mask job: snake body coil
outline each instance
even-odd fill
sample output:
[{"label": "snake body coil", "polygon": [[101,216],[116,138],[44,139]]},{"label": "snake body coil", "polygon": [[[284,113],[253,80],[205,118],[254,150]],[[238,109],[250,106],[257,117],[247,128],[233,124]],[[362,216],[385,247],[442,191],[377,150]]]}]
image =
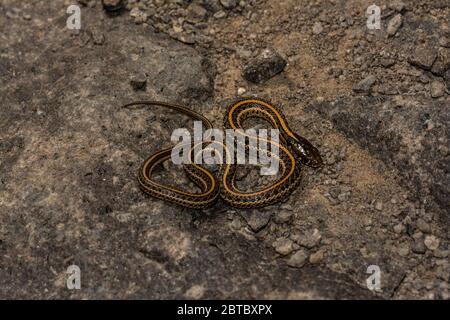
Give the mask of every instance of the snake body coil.
[{"label": "snake body coil", "polygon": [[[184,168],[188,176],[201,190],[197,193],[185,191],[178,188],[160,183],[151,178],[154,168],[171,157],[172,147],[161,150],[148,157],[139,169],[138,180],[143,191],[151,196],[187,207],[197,209],[207,208],[215,203],[219,197],[230,206],[241,208],[254,208],[266,206],[277,202],[291,194],[300,183],[302,164],[317,168],[323,164],[319,152],[309,141],[295,133],[290,129],[284,116],[279,109],[265,101],[253,99],[244,99],[233,104],[228,108],[224,121],[224,129],[233,129],[247,139],[252,139],[256,137],[246,135],[242,125],[245,120],[251,118],[260,118],[269,122],[272,126],[280,131],[280,141],[266,140],[266,142],[279,150],[278,155],[272,154],[277,157],[281,168],[279,178],[272,184],[260,190],[252,192],[242,192],[237,186],[235,180],[237,165],[226,161],[221,165],[218,176],[206,168],[192,161],[188,164],[184,164]],[[186,107],[176,104],[154,101],[137,101],[122,106],[127,107],[134,105],[156,105],[166,107],[182,113],[202,122],[206,129],[213,129],[210,121],[202,115]],[[224,142],[223,147],[226,157],[234,156]],[[193,151],[191,157],[195,157]]]}]

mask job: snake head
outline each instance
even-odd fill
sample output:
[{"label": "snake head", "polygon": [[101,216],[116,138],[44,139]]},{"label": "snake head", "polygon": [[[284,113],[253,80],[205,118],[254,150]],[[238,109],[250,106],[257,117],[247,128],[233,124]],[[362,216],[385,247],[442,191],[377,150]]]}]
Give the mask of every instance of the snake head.
[{"label": "snake head", "polygon": [[323,165],[323,161],[317,148],[316,148],[306,139],[296,134],[292,137],[288,137],[287,141],[292,147],[298,155],[302,163],[303,163],[310,167],[317,168]]}]

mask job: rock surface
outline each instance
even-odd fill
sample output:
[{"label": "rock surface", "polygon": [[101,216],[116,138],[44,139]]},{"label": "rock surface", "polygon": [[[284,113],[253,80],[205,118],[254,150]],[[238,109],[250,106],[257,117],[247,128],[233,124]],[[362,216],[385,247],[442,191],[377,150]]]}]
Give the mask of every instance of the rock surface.
[{"label": "rock surface", "polygon": [[[190,298],[276,298],[449,299],[448,164],[448,117],[450,72],[448,68],[449,9],[440,1],[381,1],[386,17],[382,19],[383,32],[365,29],[365,5],[361,2],[299,1],[217,1],[107,1],[125,4],[120,10],[110,12],[98,1],[81,0],[82,30],[72,31],[65,29],[67,4],[59,1],[1,1],[0,95],[3,107],[0,117],[0,298]],[[259,210],[238,210],[219,203],[205,211],[186,210],[144,195],[139,189],[135,174],[146,156],[170,144],[170,134],[177,127],[193,128],[191,119],[159,108],[120,108],[122,104],[135,100],[156,99],[183,103],[204,114],[220,129],[227,106],[237,93],[268,99],[283,110],[292,130],[306,137],[318,147],[326,165],[320,169],[304,168],[301,186],[284,202]],[[254,75],[257,83],[243,79],[242,66],[258,67],[258,54],[273,47],[281,58]],[[166,162],[156,173],[156,178],[187,188],[194,188],[178,166]],[[247,191],[256,190],[269,181],[253,168],[240,168],[238,185]],[[367,267],[378,264],[382,273],[382,290],[373,294],[366,288]],[[81,268],[82,290],[67,290],[67,268],[74,263]],[[363,93],[371,97],[355,97],[353,86],[370,75],[377,79]],[[387,22],[400,13],[403,21],[393,37],[386,37]],[[130,82],[138,74],[145,75],[146,85],[135,92]],[[432,99],[431,84],[438,81],[447,87]],[[425,48],[422,55],[410,57],[417,48]]]}]

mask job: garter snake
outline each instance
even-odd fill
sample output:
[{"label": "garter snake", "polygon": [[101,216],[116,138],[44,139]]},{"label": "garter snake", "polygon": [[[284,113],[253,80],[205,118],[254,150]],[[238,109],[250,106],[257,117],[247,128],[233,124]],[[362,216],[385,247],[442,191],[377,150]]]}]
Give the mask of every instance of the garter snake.
[{"label": "garter snake", "polygon": [[[322,162],[319,152],[309,141],[292,131],[280,109],[265,101],[251,98],[236,101],[228,107],[224,120],[224,129],[233,129],[240,134],[245,135],[242,124],[248,118],[261,118],[268,122],[281,133],[279,142],[267,139],[267,143],[271,144],[271,151],[274,147],[280,152],[271,155],[278,158],[281,169],[281,173],[274,183],[257,191],[249,192],[244,192],[239,189],[236,183],[236,177],[237,165],[227,161],[220,165],[220,169],[217,175],[204,166],[197,164],[193,161],[183,165],[188,177],[200,188],[200,192],[191,192],[155,181],[152,176],[155,167],[171,157],[172,147],[163,149],[151,155],[144,161],[139,170],[138,179],[141,189],[151,196],[193,209],[203,209],[211,206],[220,198],[230,206],[241,208],[254,208],[266,206],[277,202],[291,194],[299,184],[302,173],[302,164],[315,168],[320,167]],[[127,107],[135,105],[153,105],[165,107],[182,113],[202,122],[206,129],[213,129],[212,124],[206,117],[184,106],[178,104],[155,101],[135,101],[122,106]],[[225,142],[223,145],[226,157],[232,157],[231,152]],[[206,141],[202,142],[202,146],[207,145]]]}]

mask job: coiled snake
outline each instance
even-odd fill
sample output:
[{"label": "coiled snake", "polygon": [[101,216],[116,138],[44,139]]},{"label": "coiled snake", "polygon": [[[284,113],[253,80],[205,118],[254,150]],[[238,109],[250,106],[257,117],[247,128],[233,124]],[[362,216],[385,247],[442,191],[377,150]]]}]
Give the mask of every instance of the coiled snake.
[{"label": "coiled snake", "polygon": [[[218,176],[204,166],[197,164],[193,161],[183,166],[189,178],[200,188],[200,192],[190,192],[152,180],[152,174],[156,166],[171,157],[172,147],[161,150],[149,156],[143,163],[139,170],[138,179],[141,189],[146,193],[154,197],[174,203],[188,208],[203,209],[211,206],[220,198],[230,206],[241,208],[253,208],[266,206],[278,202],[292,193],[299,184],[302,172],[302,164],[315,168],[320,167],[322,162],[319,152],[309,141],[297,134],[290,129],[283,113],[276,107],[265,101],[254,99],[246,99],[235,102],[229,106],[224,119],[224,128],[233,129],[245,136],[242,124],[248,118],[261,118],[267,121],[281,133],[279,141],[267,140],[270,145],[279,149],[278,155],[271,154],[278,157],[281,173],[276,182],[260,190],[252,192],[242,192],[235,183],[237,165],[227,161],[220,165]],[[136,101],[122,106],[127,107],[135,105],[155,105],[165,107],[187,115],[202,122],[206,129],[213,129],[212,124],[206,117],[184,106],[176,104],[156,101]],[[232,156],[227,146],[223,144],[226,158]]]}]

